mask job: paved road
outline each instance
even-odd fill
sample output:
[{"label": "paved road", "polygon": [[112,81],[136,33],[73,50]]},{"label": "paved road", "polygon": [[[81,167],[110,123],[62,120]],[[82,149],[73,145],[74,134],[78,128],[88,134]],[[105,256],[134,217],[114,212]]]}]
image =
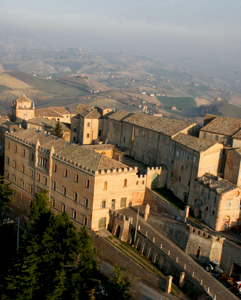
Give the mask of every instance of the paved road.
[{"label": "paved road", "polygon": [[[196,277],[203,280],[204,286],[210,287],[211,294],[216,295],[216,300],[228,300],[239,299],[235,295],[226,288],[215,278],[209,273],[196,263],[189,255],[184,252],[174,243],[158,230],[145,221],[142,217],[139,217],[139,224],[142,231],[147,231],[150,238],[155,237],[156,243],[163,245],[164,250],[170,250],[172,258],[178,257],[179,261],[182,265],[186,264],[188,270],[194,272]],[[133,224],[136,224],[136,220],[137,212],[134,208],[127,208],[122,210],[121,209],[121,213],[127,216],[133,216]]]},{"label": "paved road", "polygon": [[[165,295],[158,292],[144,284],[140,282],[137,282],[135,285],[136,292],[135,295],[135,299],[142,300],[160,300],[164,299],[167,300],[171,300],[165,296]],[[115,268],[114,267],[106,262],[102,262],[101,264],[102,266],[102,270],[105,275],[111,270]]]}]

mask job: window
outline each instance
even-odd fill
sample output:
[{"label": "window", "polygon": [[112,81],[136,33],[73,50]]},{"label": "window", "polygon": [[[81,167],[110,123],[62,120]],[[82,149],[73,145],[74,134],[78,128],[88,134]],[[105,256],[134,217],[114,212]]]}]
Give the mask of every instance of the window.
[{"label": "window", "polygon": [[77,132],[77,129],[75,128],[72,130],[75,132]]},{"label": "window", "polygon": [[25,157],[25,149],[23,149],[22,152],[22,156]]},{"label": "window", "polygon": [[179,177],[179,182],[181,182],[181,177]]},{"label": "window", "polygon": [[33,186],[31,185],[29,185],[29,190],[30,194],[33,194]]},{"label": "window", "polygon": [[203,133],[203,138],[206,139],[206,133]]},{"label": "window", "polygon": [[183,166],[181,166],[181,170],[183,170]]},{"label": "window", "polygon": [[209,208],[207,207],[209,206],[206,206],[206,210],[207,212]]},{"label": "window", "polygon": [[38,172],[36,176],[37,176],[37,181],[40,181],[40,174]]},{"label": "window", "polygon": [[20,183],[22,188],[24,188],[24,181],[23,180],[19,181],[22,183]]},{"label": "window", "polygon": [[31,160],[34,161],[34,153],[32,153],[31,156]]},{"label": "window", "polygon": [[34,177],[34,173],[32,169],[28,169],[30,170],[30,177],[33,178]]},{"label": "window", "polygon": [[66,196],[66,187],[63,187],[63,195]]},{"label": "window", "polygon": [[126,207],[126,202],[127,198],[126,197],[122,197],[124,198],[121,198],[120,206],[121,208]]},{"label": "window", "polygon": [[86,216],[84,216],[83,219],[83,225],[87,226],[85,225],[87,225],[87,221],[88,221]]},{"label": "window", "polygon": [[14,148],[14,152],[17,153],[17,145],[15,145]]},{"label": "window", "polygon": [[98,132],[99,137],[100,136],[101,136],[102,131],[100,129]]},{"label": "window", "polygon": [[9,173],[7,172],[5,172],[5,177],[8,181],[9,179]]},{"label": "window", "polygon": [[13,167],[16,168],[16,161],[13,161]]},{"label": "window", "polygon": [[9,165],[9,157],[5,157],[7,158],[5,160],[7,165]]},{"label": "window", "polygon": [[214,216],[215,212],[215,211],[213,211],[212,213]]},{"label": "window", "polygon": [[85,207],[88,207],[88,199],[86,198],[84,198],[84,203]]},{"label": "window", "polygon": [[214,199],[214,202],[215,204],[217,200],[216,196]]},{"label": "window", "polygon": [[77,215],[75,210],[73,210],[72,213],[72,218],[75,219],[76,219],[76,215]]},{"label": "window", "polygon": [[125,179],[124,182],[124,187],[127,187],[127,179]]},{"label": "window", "polygon": [[123,139],[123,142],[125,142],[125,136]]},{"label": "window", "polygon": [[176,151],[176,156],[179,156],[179,150]]},{"label": "window", "polygon": [[88,134],[90,133],[87,133],[87,137],[88,139],[90,135]]},{"label": "window", "polygon": [[196,160],[196,157],[194,155],[193,157],[193,162],[197,161]]},{"label": "window", "polygon": [[56,190],[56,182],[54,181],[52,181],[52,189],[55,190]]},{"label": "window", "polygon": [[87,125],[87,127],[90,127],[90,122],[88,122]]},{"label": "window", "polygon": [[45,176],[43,180],[44,185],[47,185],[47,178]]},{"label": "window", "polygon": [[12,180],[15,184],[16,182],[16,176],[14,175],[12,175],[13,180]]},{"label": "window", "polygon": [[75,191],[73,194],[73,200],[76,201],[77,201],[77,197],[78,199],[77,194]]},{"label": "window", "polygon": [[101,206],[102,209],[106,208],[106,200],[103,200]]},{"label": "window", "polygon": [[171,177],[173,177],[173,171],[171,174]]},{"label": "window", "polygon": [[215,138],[216,141],[220,140],[219,139],[219,135],[216,135]]},{"label": "window", "polygon": [[53,197],[51,197],[51,203],[52,207],[55,207],[56,201],[55,203],[55,198]]},{"label": "window", "polygon": [[86,179],[85,186],[87,188],[89,188],[89,179]]},{"label": "window", "polygon": [[107,187],[107,181],[105,181],[104,184],[104,188],[106,191]]},{"label": "window", "polygon": [[188,185],[190,188],[190,182],[189,180]]},{"label": "window", "polygon": [[231,207],[231,200],[228,201],[228,205],[227,209],[229,210]]},{"label": "window", "polygon": [[65,212],[65,204],[61,204],[61,212]]},{"label": "window", "polygon": [[65,169],[64,172],[64,177],[67,178],[67,169]]},{"label": "window", "polygon": [[75,183],[79,183],[78,182],[79,177],[77,173],[75,176]]},{"label": "window", "polygon": [[57,164],[53,164],[53,172],[57,172]]},{"label": "window", "polygon": [[7,149],[10,149],[10,142],[7,142],[7,146],[6,144]]},{"label": "window", "polygon": [[21,172],[24,173],[25,172],[25,168],[24,165],[21,165]]},{"label": "window", "polygon": [[138,183],[140,182],[136,181],[136,185],[140,184]]},{"label": "window", "polygon": [[142,184],[143,185],[144,185],[145,181],[143,179]]}]

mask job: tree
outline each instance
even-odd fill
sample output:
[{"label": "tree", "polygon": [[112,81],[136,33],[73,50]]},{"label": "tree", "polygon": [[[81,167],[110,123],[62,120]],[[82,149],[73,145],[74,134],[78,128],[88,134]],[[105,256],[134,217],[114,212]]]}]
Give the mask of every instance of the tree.
[{"label": "tree", "polygon": [[10,188],[11,183],[4,184],[4,176],[0,176],[0,217],[1,215],[3,206],[7,203],[9,203],[13,201],[14,199],[15,198],[11,197],[15,195],[15,191],[10,189],[9,186]]},{"label": "tree", "polygon": [[99,274],[97,261],[95,257],[95,249],[93,245],[93,237],[89,235],[87,228],[83,227],[80,233],[74,225],[69,216],[66,212],[55,216],[48,204],[47,191],[42,191],[36,194],[31,209],[31,221],[26,231],[22,237],[22,241],[12,267],[7,277],[7,286],[12,298],[17,299],[48,299],[87,299],[91,296],[94,300],[95,291],[99,283],[95,278]]},{"label": "tree", "polygon": [[62,126],[59,121],[59,119],[56,123],[56,124],[53,130],[53,135],[60,138],[63,138],[63,131]]},{"label": "tree", "polygon": [[127,274],[125,269],[121,269],[119,266],[115,265],[115,270],[114,268],[111,272],[115,275],[110,279],[109,284],[106,290],[108,295],[109,295],[108,299],[113,300],[117,299],[124,300],[129,300],[134,298],[133,284],[135,280],[135,279],[131,278],[129,274],[128,273]]}]

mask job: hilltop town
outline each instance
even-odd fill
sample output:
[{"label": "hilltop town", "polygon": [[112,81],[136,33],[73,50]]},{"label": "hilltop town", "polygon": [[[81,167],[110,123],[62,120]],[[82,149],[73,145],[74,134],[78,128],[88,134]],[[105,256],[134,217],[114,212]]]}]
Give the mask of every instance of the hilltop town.
[{"label": "hilltop town", "polygon": [[[222,260],[224,239],[215,238],[215,232],[225,230],[240,224],[241,190],[240,185],[241,135],[241,120],[237,119],[206,114],[202,128],[196,123],[139,113],[132,113],[122,110],[115,110],[83,104],[79,104],[71,113],[63,107],[51,107],[44,109],[35,109],[34,101],[24,95],[13,101],[11,120],[0,116],[0,132],[1,154],[4,159],[4,174],[6,183],[12,182],[12,187],[17,193],[13,206],[24,214],[28,215],[35,193],[43,189],[47,190],[53,210],[57,213],[66,211],[78,227],[85,225],[91,230],[97,232],[103,229],[108,229],[122,239],[131,243],[136,242],[128,228],[127,220],[132,223],[132,217],[125,211],[131,208],[146,204],[145,219],[149,218],[149,210],[159,212],[163,210],[160,197],[154,194],[153,190],[166,189],[182,202],[185,207],[185,213],[177,212],[176,220],[186,223],[189,213],[213,232],[213,235],[197,232],[193,226],[182,229],[192,233],[197,240],[192,246],[183,245],[183,240],[175,241],[180,247],[205,263],[212,258]],[[62,139],[53,135],[52,132],[58,120],[62,126],[64,135]],[[229,259],[237,266],[239,254]],[[225,264],[225,270],[231,274],[234,267]],[[145,251],[145,247],[138,244],[141,240],[139,235],[136,246]],[[171,214],[175,214],[175,208],[169,209]],[[175,240],[174,235],[170,233],[169,238]],[[206,240],[212,241],[207,245]]]}]

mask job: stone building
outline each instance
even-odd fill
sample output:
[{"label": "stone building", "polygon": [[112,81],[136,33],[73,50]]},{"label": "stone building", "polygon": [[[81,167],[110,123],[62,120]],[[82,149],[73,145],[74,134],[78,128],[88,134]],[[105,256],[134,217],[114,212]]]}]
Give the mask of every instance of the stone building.
[{"label": "stone building", "polygon": [[58,107],[52,107],[40,109],[36,109],[35,112],[35,117],[43,117],[47,119],[51,119],[57,121],[59,121],[63,123],[71,123],[71,113],[62,106]]},{"label": "stone building", "polygon": [[[55,128],[57,121],[52,119],[49,119],[41,117],[35,117],[35,118],[27,120],[26,123],[26,127],[27,129],[31,129],[34,128],[38,130],[42,130],[46,131],[51,134],[53,133],[53,129]],[[66,141],[70,142],[70,136],[71,132],[70,128],[63,123],[60,122],[63,132],[63,137]]]},{"label": "stone building", "polygon": [[241,201],[241,188],[219,177],[213,175],[213,174],[206,173],[197,179],[196,192],[192,197],[191,205],[194,209],[194,214],[216,231],[219,231],[227,229],[241,223],[240,207]]},{"label": "stone building", "polygon": [[195,190],[196,179],[207,172],[211,173],[217,176],[218,174],[218,169],[222,153],[223,145],[212,141],[203,140],[196,137],[181,133],[179,133],[172,138],[170,144],[169,153],[168,151],[169,156],[167,166],[168,173],[167,176],[167,182],[166,186],[180,199],[189,205],[191,204],[190,200]]},{"label": "stone building", "polygon": [[18,122],[23,120],[27,120],[32,118],[35,117],[35,110],[34,101],[28,98],[23,94],[21,97],[13,101],[12,108],[12,121],[16,121]]},{"label": "stone building", "polygon": [[[12,186],[17,191],[16,202],[13,204],[27,214],[35,193],[41,189],[47,189],[54,211],[58,212],[67,211],[77,225],[86,225],[93,230],[97,230],[101,228],[106,228],[109,220],[109,209],[119,209],[129,206],[141,204],[144,198],[147,175],[137,175],[137,168],[132,168],[112,158],[115,156],[115,151],[105,148],[102,150],[98,147],[98,151],[70,143],[35,129],[29,129],[14,133],[6,133],[5,138],[5,164],[4,169],[6,182],[13,182]],[[104,151],[109,153],[106,155],[103,154]]]}]

